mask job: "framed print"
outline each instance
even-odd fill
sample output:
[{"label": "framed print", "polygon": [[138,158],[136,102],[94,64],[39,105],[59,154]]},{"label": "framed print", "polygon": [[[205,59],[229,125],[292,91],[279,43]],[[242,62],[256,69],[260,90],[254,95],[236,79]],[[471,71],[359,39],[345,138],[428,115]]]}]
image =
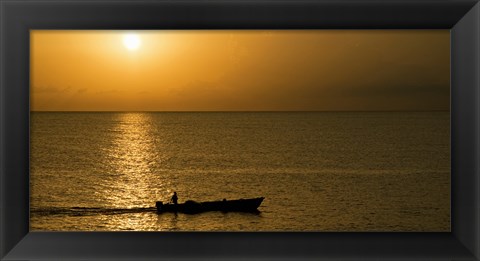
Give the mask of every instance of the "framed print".
[{"label": "framed print", "polygon": [[5,1],[1,2],[1,201],[1,258],[7,260],[44,259],[396,259],[455,259],[476,260],[480,257],[478,227],[479,55],[479,5],[477,1],[388,1],[384,2],[352,1],[214,1],[207,2],[185,1]]}]

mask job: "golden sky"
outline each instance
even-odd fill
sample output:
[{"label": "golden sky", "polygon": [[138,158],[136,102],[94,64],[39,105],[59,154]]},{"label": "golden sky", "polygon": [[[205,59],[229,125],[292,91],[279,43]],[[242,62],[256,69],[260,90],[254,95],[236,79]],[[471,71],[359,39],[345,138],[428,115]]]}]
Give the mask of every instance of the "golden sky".
[{"label": "golden sky", "polygon": [[38,111],[277,111],[305,110],[309,111],[402,110],[448,110],[450,96],[450,35],[449,30],[216,30],[110,31],[72,31],[32,30],[31,35],[31,110]]}]

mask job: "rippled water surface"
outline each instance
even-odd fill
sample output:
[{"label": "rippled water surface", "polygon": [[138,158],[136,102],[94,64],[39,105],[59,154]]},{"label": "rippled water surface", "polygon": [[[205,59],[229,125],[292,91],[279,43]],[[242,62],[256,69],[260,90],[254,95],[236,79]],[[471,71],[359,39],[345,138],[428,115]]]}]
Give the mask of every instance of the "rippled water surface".
[{"label": "rippled water surface", "polygon": [[[149,231],[450,231],[450,138],[449,112],[403,112],[229,113],[57,113],[35,112],[31,116],[31,230],[67,231],[120,230]],[[203,201],[265,196],[259,213],[230,213],[212,212],[194,215],[166,213],[158,215],[153,209],[156,200],[167,201],[173,192],[177,191],[180,203],[189,199]]]}]

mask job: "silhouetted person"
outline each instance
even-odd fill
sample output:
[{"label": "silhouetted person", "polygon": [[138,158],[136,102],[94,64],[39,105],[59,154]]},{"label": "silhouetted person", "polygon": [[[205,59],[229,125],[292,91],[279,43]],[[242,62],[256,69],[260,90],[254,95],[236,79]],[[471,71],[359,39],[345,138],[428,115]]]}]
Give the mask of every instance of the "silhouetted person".
[{"label": "silhouetted person", "polygon": [[226,211],[227,205],[227,200],[224,198],[222,201],[222,206],[221,204],[222,211]]},{"label": "silhouetted person", "polygon": [[171,200],[174,204],[175,205],[179,204],[178,203],[178,199],[177,194],[175,191],[171,199]]}]

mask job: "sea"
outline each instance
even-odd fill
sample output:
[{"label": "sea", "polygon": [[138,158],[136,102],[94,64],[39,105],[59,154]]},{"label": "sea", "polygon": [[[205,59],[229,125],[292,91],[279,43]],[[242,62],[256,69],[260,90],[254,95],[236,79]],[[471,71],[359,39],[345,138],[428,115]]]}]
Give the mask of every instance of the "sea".
[{"label": "sea", "polygon": [[[387,232],[450,232],[450,113],[446,111],[434,112],[31,112],[30,125],[30,231],[230,231]],[[204,201],[261,197],[266,197],[256,213],[208,212],[197,214],[168,213],[156,214],[155,201],[169,202],[173,192],[177,192],[180,203],[187,200]]]}]

